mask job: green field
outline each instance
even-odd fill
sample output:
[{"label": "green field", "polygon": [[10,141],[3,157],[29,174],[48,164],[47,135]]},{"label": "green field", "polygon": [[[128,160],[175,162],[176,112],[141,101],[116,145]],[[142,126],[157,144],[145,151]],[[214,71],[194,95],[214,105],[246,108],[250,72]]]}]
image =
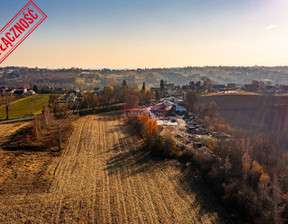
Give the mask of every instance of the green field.
[{"label": "green field", "polygon": [[[23,98],[15,101],[10,105],[9,114],[9,119],[15,119],[30,116],[32,111],[33,115],[40,114],[41,112],[43,107],[48,104],[49,98],[49,94],[42,94],[40,95],[36,95]],[[0,120],[2,120],[6,119],[6,113],[5,109],[2,105],[0,108]]]}]

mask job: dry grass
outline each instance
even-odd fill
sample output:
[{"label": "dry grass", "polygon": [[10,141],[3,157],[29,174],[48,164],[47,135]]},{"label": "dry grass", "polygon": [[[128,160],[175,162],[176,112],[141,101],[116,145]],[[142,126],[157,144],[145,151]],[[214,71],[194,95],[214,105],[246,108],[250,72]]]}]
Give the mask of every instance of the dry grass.
[{"label": "dry grass", "polygon": [[86,116],[79,120],[65,152],[56,168],[49,190],[44,193],[28,193],[24,195],[0,195],[0,223],[9,223],[29,222],[36,223],[171,223],[223,223],[222,215],[226,214],[212,195],[208,193],[204,185],[200,185],[183,176],[180,166],[176,161],[164,161],[155,159],[142,149],[143,143],[135,134],[131,135],[131,130],[118,116],[109,114],[109,115]]},{"label": "dry grass", "polygon": [[[13,194],[21,194],[27,192],[41,192],[46,190],[49,186],[49,182],[51,179],[51,173],[49,174],[55,165],[56,160],[56,154],[52,155],[46,152],[36,152],[38,153],[19,151],[15,152],[7,151],[3,151],[0,147],[0,195]],[[7,141],[11,136],[21,129],[29,127],[31,124],[31,122],[18,122],[20,123],[2,124],[0,126],[0,145]]]},{"label": "dry grass", "polygon": [[250,95],[261,95],[261,94],[253,92],[250,92],[242,90],[235,90],[235,93],[234,91],[230,92],[232,91],[224,91],[216,93],[209,93],[204,95],[200,95],[204,97],[209,96],[225,96],[229,95],[227,96],[236,95],[242,96],[245,95],[243,96],[247,95],[245,96]]},{"label": "dry grass", "polygon": [[78,118],[78,116],[72,114],[68,114],[60,119],[50,119],[49,124],[46,125],[45,118],[41,117],[36,117],[34,121],[29,124],[18,129],[11,135],[7,139],[2,145],[3,149],[8,150],[15,150],[38,151],[57,151],[59,143],[58,132],[58,127],[60,127],[61,143],[64,147],[68,140],[71,135],[74,128],[73,122],[75,122]]},{"label": "dry grass", "polygon": [[2,124],[0,124],[0,145],[5,141],[6,141],[9,136],[11,136],[11,134],[15,133],[17,130],[22,128],[30,124],[30,122],[17,122],[19,123]]},{"label": "dry grass", "polygon": [[257,96],[247,95],[239,96],[241,95],[230,96],[214,96],[200,97],[199,99],[201,103],[207,104],[211,101],[215,101],[218,106],[221,116],[234,128],[239,128],[247,131],[252,134],[264,133],[265,134],[272,137],[276,144],[283,147],[287,148],[288,144],[287,136],[288,128],[287,124],[288,120],[288,96]]}]

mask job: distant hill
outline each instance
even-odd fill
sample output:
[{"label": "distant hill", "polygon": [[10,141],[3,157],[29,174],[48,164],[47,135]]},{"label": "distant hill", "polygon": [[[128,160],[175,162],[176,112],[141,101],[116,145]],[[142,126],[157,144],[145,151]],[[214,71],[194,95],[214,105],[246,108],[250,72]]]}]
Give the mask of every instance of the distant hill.
[{"label": "distant hill", "polygon": [[102,87],[106,84],[111,84],[118,85],[125,79],[131,85],[140,86],[145,81],[147,87],[155,86],[155,87],[159,86],[161,78],[169,83],[173,83],[176,85],[184,85],[191,81],[198,81],[204,76],[208,77],[215,83],[220,84],[235,83],[240,84],[251,83],[252,80],[258,80],[269,81],[273,84],[288,84],[288,67],[261,67],[257,66],[251,67],[220,67],[194,67],[172,68],[139,69],[133,70],[112,70],[108,69],[92,70],[74,68],[68,69],[44,69],[20,67],[8,67],[0,68],[0,84],[15,87],[24,86],[27,88],[31,87],[35,84],[40,87],[42,86],[46,86],[54,88],[77,88],[90,90],[96,87]]}]

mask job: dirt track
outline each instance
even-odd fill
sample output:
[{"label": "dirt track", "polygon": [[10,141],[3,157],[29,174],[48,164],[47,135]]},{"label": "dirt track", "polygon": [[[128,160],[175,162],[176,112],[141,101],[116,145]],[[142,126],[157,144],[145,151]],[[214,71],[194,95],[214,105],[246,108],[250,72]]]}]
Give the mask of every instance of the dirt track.
[{"label": "dirt track", "polygon": [[41,193],[32,192],[23,194],[0,194],[0,223],[107,223],[223,223],[227,215],[205,187],[184,176],[181,170],[181,165],[175,161],[162,161],[151,157],[141,148],[142,144],[139,138],[131,133],[130,129],[115,115],[111,116],[103,115],[82,117],[78,122],[67,148],[55,170],[52,182],[47,192]]}]

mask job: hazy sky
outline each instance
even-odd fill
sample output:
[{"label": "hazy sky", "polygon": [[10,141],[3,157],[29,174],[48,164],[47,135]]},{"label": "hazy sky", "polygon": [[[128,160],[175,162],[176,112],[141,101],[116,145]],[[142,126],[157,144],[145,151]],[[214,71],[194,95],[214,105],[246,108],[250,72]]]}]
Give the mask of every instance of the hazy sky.
[{"label": "hazy sky", "polygon": [[[135,68],[217,65],[288,65],[288,0],[282,0],[128,0],[60,0],[35,0],[34,2],[47,14],[48,18],[7,58],[0,66],[18,65],[18,66],[58,68],[67,67],[98,68]],[[12,0],[6,1],[0,0],[0,30],[28,1]]]}]

